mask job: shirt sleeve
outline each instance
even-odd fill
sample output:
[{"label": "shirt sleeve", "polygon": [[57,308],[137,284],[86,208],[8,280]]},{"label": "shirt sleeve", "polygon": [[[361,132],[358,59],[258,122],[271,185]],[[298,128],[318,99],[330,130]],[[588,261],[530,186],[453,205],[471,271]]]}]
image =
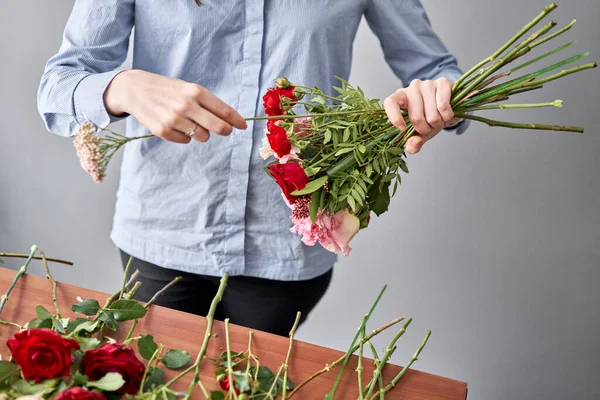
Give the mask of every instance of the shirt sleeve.
[{"label": "shirt sleeve", "polygon": [[[438,36],[434,31],[424,8],[419,0],[368,0],[365,16],[370,27],[379,39],[386,60],[392,70],[405,86],[415,79],[432,80],[445,77],[454,82],[463,74],[458,65],[456,57],[451,54]],[[462,122],[449,129],[459,134],[466,130],[470,121],[464,120]]]},{"label": "shirt sleeve", "polygon": [[84,121],[91,121],[99,127],[104,128],[120,118],[109,114],[104,103],[104,92],[114,77],[120,72],[116,70],[122,65],[127,56],[130,35],[134,24],[134,0],[104,0],[100,1],[76,0],[64,32],[62,44],[57,54],[50,58],[45,68],[38,92],[38,109],[48,130],[62,136],[73,136]]}]

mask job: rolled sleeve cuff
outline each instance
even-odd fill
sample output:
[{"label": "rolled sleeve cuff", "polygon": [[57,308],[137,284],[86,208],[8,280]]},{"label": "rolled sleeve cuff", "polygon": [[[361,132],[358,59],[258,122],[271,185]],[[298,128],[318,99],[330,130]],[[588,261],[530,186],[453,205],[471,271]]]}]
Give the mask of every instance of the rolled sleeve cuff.
[{"label": "rolled sleeve cuff", "polygon": [[87,121],[94,123],[98,128],[103,129],[112,123],[127,117],[127,115],[117,116],[111,115],[107,110],[104,101],[104,94],[108,86],[117,74],[124,71],[112,71],[104,73],[91,74],[83,78],[78,85],[74,94],[74,107],[76,119],[80,125]]}]

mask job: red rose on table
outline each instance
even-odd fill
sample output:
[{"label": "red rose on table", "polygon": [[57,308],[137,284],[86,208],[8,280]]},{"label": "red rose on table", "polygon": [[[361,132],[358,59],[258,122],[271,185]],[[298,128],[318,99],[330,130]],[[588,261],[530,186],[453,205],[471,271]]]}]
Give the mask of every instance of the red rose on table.
[{"label": "red rose on table", "polygon": [[131,347],[125,345],[115,344],[107,344],[95,350],[87,351],[82,358],[81,365],[84,374],[92,381],[96,381],[104,377],[107,373],[114,372],[121,374],[126,383],[116,392],[123,394],[133,394],[139,391],[145,368],[144,364],[139,361]]},{"label": "red rose on table", "polygon": [[296,100],[294,93],[294,86],[291,86],[287,88],[272,88],[268,89],[266,93],[263,97],[263,105],[265,109],[265,113],[269,116],[276,116],[283,115],[284,112],[281,106],[281,97],[286,97],[294,101]]},{"label": "red rose on table", "polygon": [[[228,377],[225,378],[219,382],[221,389],[228,392],[230,388],[230,382]],[[235,392],[239,395],[240,394],[240,390],[236,387],[234,387]]]},{"label": "red rose on table", "polygon": [[277,121],[273,120],[269,120],[267,124],[267,128],[268,132],[267,137],[270,146],[272,150],[276,153],[278,157],[282,157],[289,154],[292,148],[291,143],[288,138],[286,130],[282,126],[277,125]]},{"label": "red rose on table", "polygon": [[106,400],[106,397],[102,393],[89,391],[80,387],[74,387],[66,391],[62,392],[57,395],[56,400]]},{"label": "red rose on table", "polygon": [[296,199],[291,193],[296,190],[300,190],[304,189],[309,181],[309,179],[305,172],[299,164],[295,162],[289,162],[284,164],[275,164],[268,167],[271,175],[276,181],[280,187],[284,195],[292,205]]},{"label": "red rose on table", "polygon": [[7,340],[7,345],[15,362],[20,366],[22,375],[24,379],[32,379],[39,384],[43,380],[70,375],[70,366],[75,359],[72,350],[79,349],[79,345],[74,339],[65,339],[58,333],[50,329],[30,329],[15,334],[14,339]]}]

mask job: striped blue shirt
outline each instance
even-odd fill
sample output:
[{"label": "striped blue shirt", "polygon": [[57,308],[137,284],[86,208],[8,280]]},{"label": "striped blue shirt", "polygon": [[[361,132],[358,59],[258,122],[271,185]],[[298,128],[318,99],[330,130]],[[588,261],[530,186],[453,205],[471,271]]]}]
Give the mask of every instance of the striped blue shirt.
[{"label": "striped blue shirt", "polygon": [[[102,128],[117,120],[106,111],[102,94],[127,57],[130,35],[134,35],[133,68],[194,82],[207,88],[245,117],[263,115],[261,96],[278,76],[287,76],[294,82],[326,89],[335,84],[334,75],[348,79],[352,57],[353,41],[363,15],[379,39],[386,59],[395,74],[406,84],[415,79],[458,78],[460,74],[456,61],[433,31],[419,0],[205,0],[198,6],[191,0],[76,0],[65,30],[61,49],[48,62],[39,88],[38,107],[49,131],[67,137],[75,134],[80,124],[88,119]],[[290,211],[283,201],[278,186],[263,172],[265,162],[259,155],[265,122],[250,122],[246,131],[234,131],[230,137],[213,136],[207,143],[176,144],[154,138],[132,142],[125,147],[111,238],[118,247],[138,258],[166,268],[214,276],[224,273],[280,280],[301,280],[313,278],[327,272],[336,261],[336,256],[318,246],[307,247],[291,231]],[[133,116],[126,120],[127,134],[134,137],[148,131]]]}]

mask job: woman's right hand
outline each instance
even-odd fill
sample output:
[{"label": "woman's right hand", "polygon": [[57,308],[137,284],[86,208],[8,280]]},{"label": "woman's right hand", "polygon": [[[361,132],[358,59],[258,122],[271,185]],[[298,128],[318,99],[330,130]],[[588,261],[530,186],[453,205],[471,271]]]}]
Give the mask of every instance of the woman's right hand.
[{"label": "woman's right hand", "polygon": [[[234,127],[238,129],[246,129],[247,125],[243,117],[204,87],[178,79],[171,78],[140,70],[132,70],[119,73],[111,82],[104,94],[104,101],[108,112],[116,116],[126,114],[132,115],[153,134],[171,142],[184,143],[189,143],[192,138],[205,143],[210,138],[210,132],[225,136],[229,135]],[[195,135],[189,136],[195,126]]]}]

